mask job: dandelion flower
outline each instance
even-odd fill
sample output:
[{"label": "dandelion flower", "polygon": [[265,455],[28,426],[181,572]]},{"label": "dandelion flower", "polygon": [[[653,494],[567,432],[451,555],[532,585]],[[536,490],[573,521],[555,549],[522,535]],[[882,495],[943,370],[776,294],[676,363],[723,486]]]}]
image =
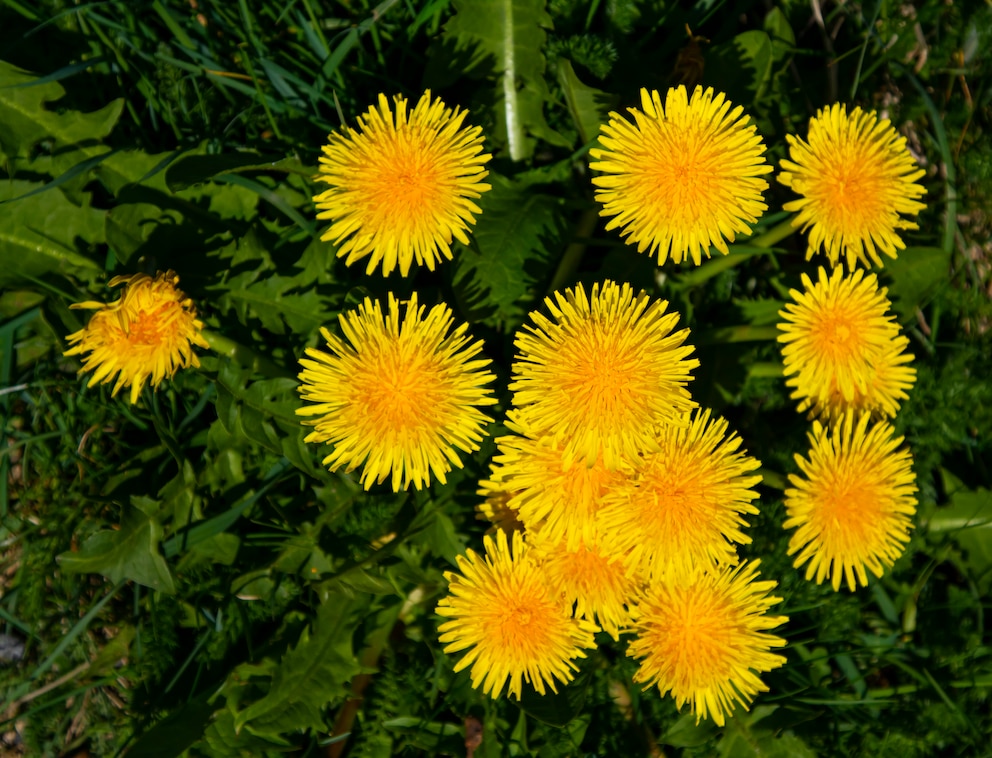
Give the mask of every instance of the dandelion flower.
[{"label": "dandelion flower", "polygon": [[813,415],[829,421],[839,419],[849,410],[871,412],[875,418],[893,418],[899,410],[899,401],[907,399],[907,393],[915,383],[917,369],[907,365],[914,359],[911,354],[904,352],[910,341],[905,336],[899,336],[876,352],[868,367],[864,390],[855,387],[853,398],[847,401],[834,385],[827,400],[819,397],[816,402],[807,397],[799,406],[800,413],[811,407]]},{"label": "dandelion flower", "polygon": [[892,426],[883,420],[870,426],[870,415],[848,412],[840,421],[828,428],[816,421],[810,436],[811,448],[808,459],[795,456],[804,477],[789,475],[792,488],[785,491],[786,529],[798,527],[789,544],[788,555],[798,553],[794,564],[797,568],[808,562],[805,578],[821,583],[829,574],[834,591],[839,590],[842,578],[851,591],[868,583],[866,568],[878,578],[902,554],[916,509],[916,487],[908,449],[898,449],[904,438],[895,436]]},{"label": "dandelion flower", "polygon": [[485,495],[485,500],[475,506],[476,519],[491,522],[493,531],[500,530],[508,532],[521,531],[525,530],[525,525],[520,519],[519,512],[511,505],[513,493],[500,490],[494,486],[486,487],[494,484],[490,482],[481,482],[480,494]]},{"label": "dandelion flower", "polygon": [[864,269],[857,269],[845,277],[842,267],[834,268],[830,275],[821,267],[816,285],[803,273],[804,292],[790,291],[793,300],[779,314],[784,320],[778,327],[783,333],[777,339],[783,343],[784,373],[788,378],[786,384],[794,389],[792,397],[802,401],[800,411],[812,404],[828,408],[849,405],[891,406],[907,388],[907,372],[895,372],[894,380],[891,366],[886,370],[886,361],[898,363],[903,359],[892,356],[893,347],[907,344],[898,340],[898,327],[889,309],[886,288],[879,288],[875,274],[865,275]]},{"label": "dandelion flower", "polygon": [[331,225],[321,238],[338,244],[337,257],[345,257],[348,265],[369,255],[366,271],[369,275],[380,265],[385,276],[398,266],[401,275],[406,277],[414,260],[432,271],[442,258],[451,259],[452,237],[468,245],[467,230],[481,210],[472,200],[491,188],[481,181],[489,174],[482,166],[492,157],[482,152],[483,140],[480,127],[461,128],[467,112],[448,109],[439,98],[432,101],[428,90],[409,113],[406,98],[394,97],[395,114],[385,95],[379,94],[378,104],[358,119],[358,131],[348,128],[329,136],[316,180],[331,186],[313,198],[319,211],[317,218],[331,220]]},{"label": "dandelion flower", "polygon": [[[492,478],[514,493],[509,503],[529,532],[540,531],[545,540],[564,541],[572,551],[583,541],[592,541],[595,536],[597,511],[603,496],[610,488],[625,480],[630,467],[622,462],[614,469],[607,468],[601,455],[589,466],[582,460],[567,462],[564,455],[564,447],[546,436],[536,440],[519,435],[508,435],[496,439],[498,451],[493,460]],[[507,426],[516,428],[511,419]]]},{"label": "dandelion flower", "polygon": [[694,347],[683,344],[689,330],[673,331],[678,321],[677,313],[665,313],[668,302],[653,300],[642,292],[636,295],[629,284],[595,283],[589,297],[581,284],[544,300],[551,319],[535,311],[530,314],[534,326],[524,325],[514,338],[518,354],[513,366],[513,380],[510,385],[518,425],[533,439],[547,434],[554,444],[563,444],[565,465],[579,459],[591,466],[601,454],[607,468],[616,468],[624,457],[632,457],[654,445],[657,428],[695,406],[686,387],[698,360],[688,358]]},{"label": "dandelion flower", "polygon": [[599,515],[604,544],[611,554],[621,555],[629,570],[655,579],[688,576],[698,568],[737,562],[735,543],[748,544],[752,540],[741,530],[747,526],[744,514],[757,515],[758,510],[752,503],[758,496],[753,487],[762,480],[760,476],[750,474],[761,464],[740,450],[741,440],[735,433],[728,434],[728,423],[722,419],[711,419],[710,410],[695,413],[688,425],[666,426],[658,435],[658,450],[638,458],[630,477],[605,495]]},{"label": "dandelion flower", "polygon": [[637,588],[639,578],[629,575],[621,561],[602,547],[596,537],[589,541],[580,541],[576,547],[570,547],[565,540],[554,541],[545,539],[543,530],[533,535],[527,532],[542,571],[550,585],[575,607],[574,616],[596,622],[617,641],[620,632],[630,623],[626,604]]},{"label": "dandelion flower", "polygon": [[750,235],[750,227],[768,208],[761,198],[769,183],[762,176],[773,170],[764,159],[764,144],[741,107],[733,108],[723,94],[696,87],[690,99],[684,86],[668,90],[664,107],[659,92],[641,89],[641,110],[630,108],[633,124],[617,113],[611,113],[609,123],[601,127],[598,147],[590,150],[591,168],[604,174],[593,179],[597,200],[604,205],[600,215],[612,217],[606,229],[621,227],[628,243],[637,245],[638,252],[658,255],[659,266],[670,256],[676,264],[690,256],[697,266],[712,244],[723,254],[729,253],[726,240],[733,242],[737,233]]},{"label": "dandelion flower", "polygon": [[756,695],[769,689],[757,676],[781,666],[786,658],[769,651],[785,645],[785,640],[767,632],[787,621],[787,617],[765,615],[767,610],[782,599],[768,594],[777,584],[773,581],[755,581],[759,560],[736,568],[696,573],[691,581],[653,584],[631,611],[636,638],[629,645],[628,656],[642,660],[634,681],[657,685],[662,695],[671,693],[680,709],[687,701],[697,720],[710,717],[720,727],[737,702],[746,709]]},{"label": "dandelion flower", "polygon": [[494,537],[485,536],[485,559],[471,550],[457,559],[460,573],[446,572],[445,577],[449,583],[449,595],[439,602],[436,612],[449,620],[439,626],[440,640],[447,654],[469,650],[454,667],[456,672],[471,667],[472,686],[495,698],[509,679],[508,692],[520,700],[522,681],[527,681],[540,694],[544,695],[546,686],[557,693],[556,681],[570,682],[577,668],[573,659],[585,657],[583,649],[594,647],[595,624],[572,618],[568,605],[546,580],[519,532],[513,534],[511,544],[505,532],[499,530]]},{"label": "dandelion flower", "polygon": [[482,341],[471,343],[464,323],[451,331],[453,317],[446,305],[436,305],[427,314],[413,293],[401,320],[399,301],[390,293],[385,316],[380,303],[367,298],[358,309],[339,316],[340,324],[348,343],[322,328],[321,332],[332,353],[307,348],[302,364],[300,395],[314,404],[297,409],[297,414],[317,418],[304,422],[315,427],[305,441],[330,443],[334,449],[322,462],[333,471],[344,465],[347,473],[364,464],[361,481],[366,489],[390,476],[393,491],[425,487],[432,476],[444,483],[452,466],[463,466],[456,449],[466,452],[477,450],[489,418],[478,407],[496,403],[486,385],[495,377],[484,369],[491,361],[475,358],[482,350]]},{"label": "dandelion flower", "polygon": [[901,215],[916,216],[925,206],[918,200],[926,193],[918,181],[924,174],[906,148],[906,139],[898,134],[887,119],[879,121],[874,111],[865,112],[856,106],[848,115],[846,105],[835,104],[819,111],[810,121],[807,141],[787,134],[791,160],[782,160],[778,180],[802,197],[785,205],[785,211],[799,211],[792,224],[809,231],[807,259],[822,248],[833,266],[844,256],[850,269],[857,264],[883,266],[879,251],[893,259],[905,245],[896,230],[919,228]]},{"label": "dandelion flower", "polygon": [[124,285],[119,299],[109,304],[89,301],[72,305],[71,308],[92,309],[96,311],[84,328],[68,336],[67,341],[73,347],[65,352],[66,356],[86,354],[80,373],[94,371],[87,386],[110,382],[117,377],[111,394],[115,396],[123,387],[130,387],[130,403],[136,403],[146,382],[156,389],[166,377],[172,378],[180,368],[197,367],[201,364],[192,347],[210,347],[201,335],[203,323],[196,318],[197,313],[193,303],[177,286],[180,277],[170,270],[154,277],[144,274],[114,277],[108,284],[112,287]]}]

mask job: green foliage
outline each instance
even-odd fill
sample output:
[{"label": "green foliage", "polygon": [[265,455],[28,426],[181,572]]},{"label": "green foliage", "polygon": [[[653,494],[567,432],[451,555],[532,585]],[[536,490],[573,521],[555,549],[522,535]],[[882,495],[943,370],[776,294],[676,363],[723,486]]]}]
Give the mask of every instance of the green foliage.
[{"label": "green foliage", "polygon": [[[460,0],[423,3],[213,3],[161,0],[150,4],[0,0],[0,288],[0,555],[0,631],[24,644],[23,656],[0,667],[5,728],[26,755],[234,756],[466,754],[466,738],[481,728],[476,758],[512,755],[953,755],[979,753],[988,740],[992,655],[985,614],[992,567],[992,306],[990,280],[992,9],[978,2],[817,6],[796,2],[695,3]],[[761,504],[742,552],[778,583],[788,664],[763,678],[770,690],[718,729],[632,681],[637,666],[606,638],[557,695],[492,700],[478,692],[438,643],[436,606],[459,554],[482,546],[476,489],[495,447],[490,440],[442,485],[409,495],[359,487],[354,473],[327,472],[297,413],[299,358],[361,298],[417,292],[424,303],[447,302],[486,346],[504,410],[515,329],[557,288],[607,279],[628,281],[679,311],[700,359],[692,396],[726,416],[762,465]],[[586,157],[609,113],[635,105],[640,87],[663,90],[685,78],[690,57],[700,78],[753,118],[775,164],[818,108],[837,100],[885,111],[926,171],[927,203],[898,258],[879,271],[915,358],[918,380],[895,422],[912,451],[921,501],[910,545],[890,572],[854,594],[811,583],[791,565],[782,499],[809,430],[783,383],[776,324],[790,289],[823,258],[805,261],[805,241],[780,209],[793,195],[773,180],[756,233],[700,267],[656,265],[603,229]],[[379,93],[418,97],[427,86],[481,127],[493,158],[477,221],[440,270],[384,279],[338,260],[313,207],[314,175],[326,135],[365,111]],[[109,277],[172,268],[196,306],[210,346],[197,370],[182,371],[134,405],[77,375],[64,340],[88,318],[72,303],[116,298]]]},{"label": "green foliage", "polygon": [[96,573],[104,575],[116,583],[125,580],[131,580],[153,589],[171,594],[175,592],[174,580],[159,550],[163,530],[160,524],[137,508],[130,508],[125,511],[119,530],[101,530],[87,539],[78,552],[63,553],[58,558],[62,570],[74,573]]}]

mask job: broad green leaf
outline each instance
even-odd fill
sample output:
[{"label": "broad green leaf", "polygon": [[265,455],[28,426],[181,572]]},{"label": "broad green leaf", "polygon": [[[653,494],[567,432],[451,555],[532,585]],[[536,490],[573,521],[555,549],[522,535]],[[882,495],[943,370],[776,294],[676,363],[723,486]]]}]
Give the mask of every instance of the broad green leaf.
[{"label": "broad green leaf", "polygon": [[490,70],[496,77],[496,93],[497,127],[490,137],[507,145],[511,159],[517,161],[530,157],[538,138],[558,145],[568,146],[567,141],[548,127],[542,109],[549,96],[544,76],[546,62],[543,53],[546,37],[545,29],[551,28],[551,19],[544,9],[544,0],[454,0],[455,16],[445,25],[444,40],[453,47],[460,70],[475,71]]},{"label": "broad green leaf", "polygon": [[565,726],[580,714],[585,706],[591,679],[588,674],[580,674],[571,683],[565,684],[557,683],[558,693],[547,689],[544,695],[538,694],[528,682],[523,683],[519,702],[512,701],[530,716],[548,725],[560,728]]},{"label": "broad green leaf", "polygon": [[89,537],[79,551],[63,553],[56,558],[64,571],[75,573],[99,573],[114,581],[131,580],[148,587],[171,594],[175,592],[173,580],[167,564],[159,551],[163,531],[160,524],[135,508],[127,508],[119,530],[102,530]]},{"label": "broad green leaf", "polygon": [[205,730],[211,719],[212,711],[209,702],[212,690],[191,700],[177,710],[158,722],[135,741],[127,751],[128,758],[176,758],[203,736]]},{"label": "broad green leaf", "polygon": [[[249,382],[250,372],[240,368],[231,363],[226,363],[221,366],[217,379],[217,398],[215,402],[219,420],[229,434],[242,437],[279,455],[283,453],[285,435],[298,436],[301,422],[295,412],[300,403],[296,390],[298,384],[296,380],[288,377]],[[301,456],[287,456],[295,466],[305,465],[304,472],[313,474],[314,467],[311,460],[302,458]]]},{"label": "broad green leaf", "polygon": [[[106,212],[72,204],[58,188],[53,190],[0,205],[0,287],[6,288],[17,282],[55,272],[62,275],[91,276],[101,271],[101,266],[78,251],[81,245],[95,245],[104,241],[103,226]],[[19,180],[0,181],[0,201],[18,197],[42,185]]]},{"label": "broad green leaf", "polygon": [[707,79],[717,90],[722,91],[735,106],[748,106],[758,100],[764,93],[771,79],[774,52],[770,36],[763,30],[750,30],[739,34],[726,43],[714,45],[707,51],[706,70]]},{"label": "broad green leaf", "polygon": [[320,605],[315,623],[303,632],[296,647],[288,651],[279,662],[267,695],[237,714],[235,721],[236,731],[246,728],[254,735],[272,735],[304,729],[325,729],[324,713],[328,706],[341,702],[350,692],[349,683],[361,670],[353,649],[352,636],[360,620],[357,612],[367,606],[367,597],[351,599],[338,595],[331,595]]},{"label": "broad green leaf", "polygon": [[882,276],[888,276],[891,280],[889,291],[893,309],[898,315],[901,323],[907,323],[914,319],[916,309],[925,305],[937,291],[948,283],[950,268],[950,253],[938,247],[909,247],[900,251],[896,260],[883,257],[884,266]]},{"label": "broad green leaf", "polygon": [[983,488],[968,490],[948,472],[943,471],[945,486],[950,495],[950,505],[934,508],[927,524],[930,534],[947,534],[958,544],[964,553],[965,566],[973,572],[973,579],[982,579],[992,568],[992,491]]},{"label": "broad green leaf", "polygon": [[166,190],[164,171],[177,156],[176,152],[151,154],[136,150],[118,152],[109,157],[94,169],[94,174],[109,192],[116,197],[122,189],[130,185],[140,183],[146,186],[161,190]]},{"label": "broad green leaf", "polygon": [[761,726],[762,722],[777,709],[777,706],[756,706],[749,712],[738,706],[727,720],[723,738],[719,741],[718,750],[719,758],[754,758],[767,756],[771,758],[815,758],[816,754],[805,742],[792,732],[768,729]]},{"label": "broad green leaf", "polygon": [[240,152],[220,154],[204,154],[194,152],[182,156],[169,166],[165,173],[166,184],[174,192],[208,181],[220,174],[230,172],[261,171],[292,172],[309,176],[315,173],[314,169],[305,167],[297,158],[287,158],[281,155],[265,155],[254,152]]},{"label": "broad green leaf", "polygon": [[[12,162],[28,157],[33,146],[44,139],[51,142],[49,153],[83,142],[97,142],[108,136],[119,118],[124,104],[123,99],[118,99],[91,113],[68,110],[62,112],[48,107],[48,104],[60,100],[66,91],[55,81],[33,85],[37,77],[0,59],[0,151]],[[104,146],[94,145],[85,148],[88,157],[107,150]]]},{"label": "broad green leaf", "polygon": [[459,246],[455,256],[454,285],[464,307],[471,312],[473,321],[481,321],[499,328],[513,327],[521,322],[537,296],[537,291],[548,277],[551,264],[547,252],[558,247],[562,223],[560,199],[539,193],[533,189],[522,190],[502,177],[491,175],[492,190],[479,199],[483,209],[473,233],[474,244],[470,247]]},{"label": "broad green leaf", "polygon": [[207,566],[211,564],[232,565],[237,555],[241,542],[239,537],[230,533],[222,532],[190,547],[182,556],[176,568],[177,574],[181,575],[192,568]]},{"label": "broad green leaf", "polygon": [[771,41],[774,62],[778,63],[788,56],[795,47],[796,43],[794,33],[785,14],[780,7],[773,7],[765,17],[763,26]]},{"label": "broad green leaf", "polygon": [[759,327],[777,324],[782,320],[778,313],[784,308],[785,303],[781,300],[769,298],[746,299],[737,298],[732,302],[740,308],[745,319],[751,327]]},{"label": "broad green leaf", "polygon": [[570,60],[559,59],[557,65],[559,83],[565,95],[569,110],[579,132],[582,143],[586,144],[596,139],[599,132],[600,125],[606,122],[615,98],[610,94],[588,86],[581,82],[575,73]]},{"label": "broad green leaf", "polygon": [[329,299],[311,285],[321,276],[314,269],[316,265],[314,259],[326,259],[312,242],[304,252],[303,271],[292,277],[276,274],[271,256],[253,229],[246,234],[218,251],[221,258],[228,262],[225,269],[240,271],[231,275],[224,271],[221,280],[214,288],[218,294],[215,303],[224,313],[233,310],[240,322],[247,326],[256,326],[256,318],[265,329],[276,334],[294,333],[300,335],[309,334],[332,320],[334,313],[329,306]]},{"label": "broad green leaf", "polygon": [[235,309],[243,323],[247,322],[246,316],[249,312],[260,320],[264,328],[276,334],[284,334],[288,331],[297,334],[309,334],[330,320],[331,314],[315,287],[296,292],[296,278],[276,275],[268,275],[243,288],[232,286],[224,292],[219,299],[223,303],[230,303]]},{"label": "broad green leaf", "polygon": [[684,713],[668,731],[659,740],[664,744],[682,748],[690,748],[702,745],[712,739],[716,733],[717,728],[713,722],[707,719],[700,720],[698,724],[695,715],[691,713]]}]

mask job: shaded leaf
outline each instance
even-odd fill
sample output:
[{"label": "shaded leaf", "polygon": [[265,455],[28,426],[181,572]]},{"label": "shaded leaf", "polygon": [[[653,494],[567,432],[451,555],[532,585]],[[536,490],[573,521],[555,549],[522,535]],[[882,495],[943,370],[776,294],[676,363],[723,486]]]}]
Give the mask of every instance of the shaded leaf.
[{"label": "shaded leaf", "polygon": [[170,165],[165,174],[165,181],[170,190],[174,192],[205,182],[221,174],[228,172],[257,171],[272,171],[302,173],[308,176],[315,172],[303,166],[298,159],[277,155],[265,155],[254,152],[239,152],[219,154],[203,154],[198,151],[183,155]]},{"label": "shaded leaf", "polygon": [[[67,199],[60,189],[53,190],[0,205],[0,286],[6,288],[16,282],[54,272],[64,275],[93,275],[101,270],[101,266],[78,251],[79,244],[98,244],[104,241],[103,229],[106,212],[74,204]],[[0,182],[0,201],[23,195],[42,184],[17,180]]]},{"label": "shaded leaf", "polygon": [[[51,81],[36,85],[37,77],[0,59],[0,151],[12,161],[28,157],[33,146],[45,139],[52,141],[49,152],[83,142],[98,142],[110,134],[123,109],[124,99],[115,100],[95,112],[87,113],[71,110],[61,112],[48,108],[48,104],[60,100],[66,92],[57,82]],[[105,151],[104,147],[94,145],[86,149],[92,152],[87,157]],[[33,86],[17,86],[26,84]]]},{"label": "shaded leaf", "polygon": [[923,306],[948,280],[950,268],[950,252],[937,247],[908,247],[900,252],[895,260],[885,257],[882,275],[890,278],[889,296],[892,301],[892,306],[902,323],[906,323],[914,319],[916,309]]},{"label": "shaded leaf", "polygon": [[568,685],[557,683],[558,692],[556,693],[548,689],[543,696],[538,694],[528,682],[523,683],[519,702],[511,700],[530,716],[553,727],[564,727],[581,713],[587,698],[590,680],[589,674],[580,674]]},{"label": "shaded leaf", "polygon": [[520,324],[536,297],[535,285],[546,280],[549,274],[548,250],[558,247],[561,231],[561,200],[529,189],[521,189],[501,176],[489,175],[493,189],[482,197],[479,204],[483,209],[473,234],[475,244],[471,248],[460,246],[455,259],[454,284],[474,321],[480,321],[500,328]]},{"label": "shaded leaf", "polygon": [[101,530],[89,537],[77,553],[67,552],[58,556],[57,560],[64,571],[76,573],[99,573],[114,581],[131,580],[148,587],[171,594],[175,592],[173,580],[166,563],[159,550],[163,531],[160,524],[135,508],[127,508],[119,530]]},{"label": "shaded leaf", "polygon": [[950,504],[933,510],[927,523],[930,534],[948,534],[964,552],[964,565],[973,572],[973,578],[981,580],[992,568],[992,491],[982,488],[970,490],[948,472],[943,470],[945,485],[950,495]]},{"label": "shaded leaf", "polygon": [[582,143],[586,144],[596,139],[599,132],[600,125],[606,122],[614,99],[612,95],[582,83],[575,73],[570,61],[560,58],[557,63],[558,79],[566,98],[570,112],[579,132]]},{"label": "shaded leaf", "polygon": [[353,612],[368,603],[366,598],[350,599],[337,595],[332,595],[320,605],[314,625],[304,630],[296,647],[286,653],[275,671],[267,695],[237,714],[235,721],[236,731],[246,728],[254,735],[277,734],[303,729],[324,729],[324,711],[331,704],[343,701],[350,691],[348,684],[361,670],[354,652],[351,637],[360,619]]}]

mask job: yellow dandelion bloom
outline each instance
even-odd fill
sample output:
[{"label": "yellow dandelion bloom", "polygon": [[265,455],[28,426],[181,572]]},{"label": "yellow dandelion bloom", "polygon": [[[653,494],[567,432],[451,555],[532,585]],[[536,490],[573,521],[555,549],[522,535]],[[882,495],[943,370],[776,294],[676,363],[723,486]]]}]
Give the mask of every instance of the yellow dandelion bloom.
[{"label": "yellow dandelion bloom", "polygon": [[338,317],[348,343],[322,328],[321,332],[332,353],[307,348],[302,364],[300,395],[314,404],[297,409],[299,415],[317,417],[303,422],[315,427],[305,441],[330,443],[334,449],[322,462],[333,471],[344,465],[347,473],[364,464],[361,481],[365,489],[390,477],[393,491],[404,490],[412,483],[417,490],[427,485],[432,476],[444,483],[452,466],[463,466],[456,449],[469,453],[478,449],[486,424],[493,420],[478,409],[496,402],[486,386],[495,376],[484,369],[491,361],[474,357],[481,353],[482,341],[470,342],[465,323],[452,330],[453,316],[446,305],[436,305],[427,314],[413,293],[401,320],[399,301],[390,293],[385,316],[381,304],[368,298],[356,309]]},{"label": "yellow dandelion bloom", "polygon": [[549,436],[553,443],[564,445],[564,463],[580,460],[591,466],[601,454],[607,468],[617,468],[624,457],[630,458],[654,446],[657,428],[695,406],[687,390],[691,370],[698,366],[698,360],[688,358],[694,348],[684,344],[689,329],[674,331],[679,314],[665,312],[668,302],[653,300],[643,292],[635,295],[630,285],[608,281],[594,284],[589,297],[581,284],[544,300],[552,319],[536,311],[529,314],[535,326],[524,325],[514,338],[517,351],[510,388],[517,411],[514,419],[529,437]]},{"label": "yellow dandelion bloom", "polygon": [[348,128],[330,135],[315,179],[331,186],[313,197],[319,211],[317,219],[331,219],[331,225],[321,238],[338,244],[337,257],[345,257],[348,265],[369,255],[366,273],[370,274],[380,265],[385,276],[398,266],[401,275],[406,277],[414,261],[433,271],[438,260],[451,259],[452,238],[468,245],[467,230],[481,210],[472,200],[491,188],[481,181],[489,174],[483,167],[492,156],[481,152],[483,140],[480,127],[461,128],[467,112],[448,109],[439,98],[432,101],[428,90],[409,113],[407,99],[396,95],[393,105],[380,93],[378,103],[358,118],[358,130]]},{"label": "yellow dandelion bloom", "polygon": [[493,531],[500,530],[508,532],[521,531],[525,530],[525,525],[520,519],[519,513],[512,505],[513,493],[487,487],[492,482],[480,482],[482,489],[479,494],[485,495],[485,500],[475,506],[476,519],[491,522]]},{"label": "yellow dandelion bloom", "polygon": [[[594,541],[596,529],[596,515],[604,493],[627,477],[630,467],[622,462],[614,469],[607,468],[601,455],[589,466],[583,461],[566,461],[563,446],[546,436],[536,440],[518,435],[508,435],[496,439],[498,450],[493,459],[491,478],[513,492],[509,504],[530,533],[540,530],[545,540],[564,541],[573,551],[583,541]],[[516,429],[511,411],[510,429]]]},{"label": "yellow dandelion bloom", "polygon": [[768,595],[776,586],[775,581],[756,581],[759,560],[733,569],[697,573],[690,581],[653,584],[631,611],[636,638],[630,642],[627,655],[642,660],[634,681],[657,685],[662,695],[671,693],[680,709],[687,701],[697,720],[708,717],[721,727],[737,702],[746,709],[757,694],[769,690],[757,675],[780,667],[786,659],[769,651],[785,645],[785,640],[767,632],[788,621],[787,617],[765,615],[767,610],[782,599]]},{"label": "yellow dandelion bloom", "polygon": [[638,587],[639,577],[632,577],[619,560],[604,549],[595,538],[591,541],[580,541],[576,547],[570,547],[565,540],[554,541],[546,539],[543,530],[535,534],[528,532],[528,539],[547,580],[555,590],[565,597],[571,607],[574,603],[574,616],[596,622],[617,641],[620,632],[628,626],[629,620],[626,604]]},{"label": "yellow dandelion bloom", "polygon": [[203,323],[196,318],[197,314],[194,304],[177,286],[180,277],[170,270],[154,277],[144,274],[114,277],[109,283],[110,287],[124,286],[119,299],[109,304],[91,301],[75,304],[71,308],[92,309],[96,311],[84,328],[68,336],[67,341],[72,347],[63,354],[69,356],[86,354],[80,373],[94,371],[88,383],[90,387],[116,379],[112,392],[114,396],[124,387],[130,387],[130,403],[136,403],[146,382],[156,389],[165,378],[172,378],[180,368],[197,367],[201,364],[192,347],[210,347],[201,335]]},{"label": "yellow dandelion bloom", "polygon": [[630,571],[655,579],[686,577],[701,567],[738,562],[735,544],[748,544],[752,540],[742,531],[747,525],[744,514],[757,515],[758,510],[752,503],[758,496],[753,487],[761,481],[761,476],[749,474],[761,464],[741,451],[741,439],[734,433],[728,434],[728,423],[721,418],[711,419],[710,410],[695,413],[688,425],[666,427],[658,434],[658,451],[641,456],[634,465],[632,476],[606,493],[599,514],[603,545],[611,554],[620,556]]},{"label": "yellow dandelion bloom", "polygon": [[895,361],[897,367],[902,358],[891,356],[893,347],[907,344],[898,340],[898,327],[891,312],[886,288],[879,288],[876,274],[865,275],[864,269],[857,269],[845,277],[842,267],[834,268],[830,275],[821,266],[816,285],[803,273],[804,292],[790,291],[793,300],[778,314],[785,320],[777,326],[783,333],[777,339],[783,343],[784,374],[788,377],[786,384],[794,389],[792,397],[801,401],[800,411],[812,405],[828,408],[863,404],[874,407],[891,407],[907,388],[907,372],[886,370],[886,361]]},{"label": "yellow dandelion bloom", "polygon": [[896,230],[918,228],[917,224],[899,215],[915,216],[926,206],[918,200],[926,193],[918,181],[924,174],[906,148],[906,139],[898,134],[887,119],[879,121],[875,112],[855,107],[848,115],[846,105],[835,104],[821,110],[810,120],[807,141],[787,134],[791,160],[782,160],[778,180],[802,197],[785,205],[785,211],[799,211],[792,224],[809,231],[807,259],[823,248],[831,264],[836,265],[843,255],[850,269],[857,264],[883,266],[879,251],[893,259],[905,245]]},{"label": "yellow dandelion bloom", "polygon": [[697,266],[712,244],[725,255],[729,251],[725,240],[734,241],[736,233],[750,235],[751,227],[768,207],[761,198],[769,183],[762,176],[773,170],[764,159],[764,144],[741,107],[733,108],[722,93],[696,86],[690,100],[684,85],[668,90],[663,107],[660,92],[641,89],[641,110],[630,108],[633,124],[617,113],[611,113],[609,123],[600,127],[599,147],[590,150],[591,168],[604,174],[593,179],[597,200],[604,205],[600,215],[613,217],[605,228],[622,227],[627,243],[637,245],[638,252],[657,254],[659,266],[670,256],[675,263],[691,257]]},{"label": "yellow dandelion bloom", "polygon": [[866,385],[863,390],[856,386],[853,397],[849,400],[845,399],[834,383],[827,400],[807,398],[800,403],[798,410],[802,412],[811,407],[813,415],[829,421],[838,419],[850,410],[870,412],[876,418],[892,418],[898,413],[899,401],[907,399],[907,393],[915,383],[917,369],[907,365],[914,359],[911,354],[904,352],[910,341],[904,336],[899,336],[878,350],[867,367]]},{"label": "yellow dandelion bloom", "polygon": [[457,559],[460,573],[446,572],[445,577],[449,583],[449,595],[439,602],[436,612],[449,620],[439,626],[440,640],[447,654],[468,650],[455,666],[455,672],[471,667],[472,686],[495,698],[509,679],[508,692],[520,700],[522,681],[528,682],[540,694],[544,695],[546,686],[557,693],[556,681],[570,683],[577,669],[574,659],[586,657],[582,649],[594,647],[595,625],[572,617],[570,608],[547,581],[519,532],[512,534],[512,547],[505,532],[499,530],[494,537],[484,537],[486,555],[484,559],[471,550]]},{"label": "yellow dandelion bloom", "polygon": [[892,426],[883,420],[870,426],[870,415],[849,413],[828,429],[816,421],[810,436],[811,448],[808,459],[795,456],[804,477],[789,475],[792,488],[785,491],[786,529],[798,527],[789,544],[789,555],[798,553],[794,564],[797,568],[808,562],[805,578],[821,583],[829,574],[834,591],[839,590],[842,578],[851,592],[868,582],[866,568],[879,578],[903,552],[916,509],[916,487],[909,450],[899,448],[904,438],[895,436]]}]

